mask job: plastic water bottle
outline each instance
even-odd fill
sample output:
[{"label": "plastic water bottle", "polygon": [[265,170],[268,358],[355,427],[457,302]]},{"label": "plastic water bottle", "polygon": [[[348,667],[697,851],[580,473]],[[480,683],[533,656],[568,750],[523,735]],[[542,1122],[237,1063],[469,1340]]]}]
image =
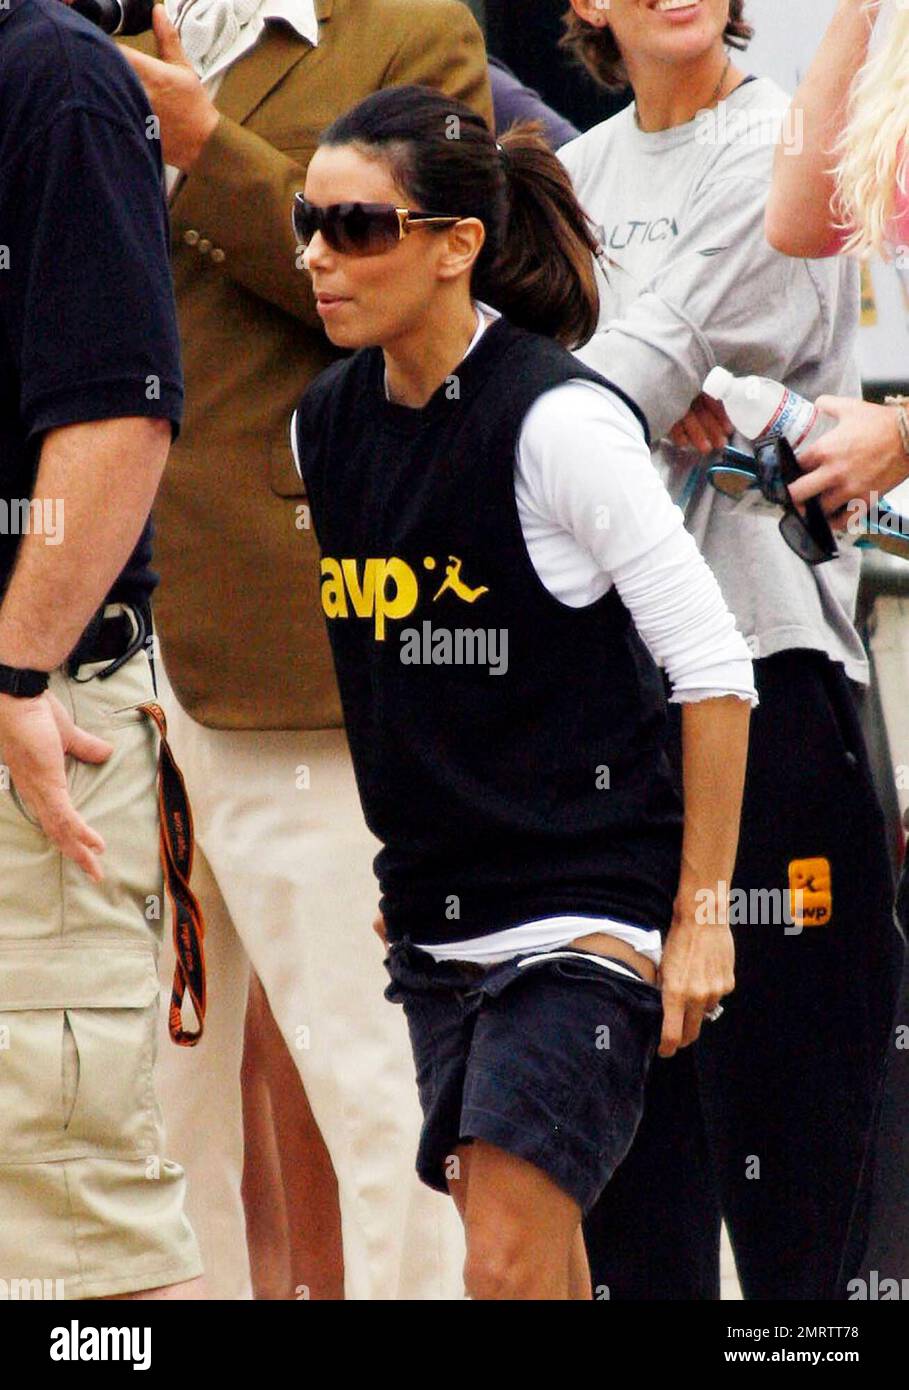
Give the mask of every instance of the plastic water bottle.
[{"label": "plastic water bottle", "polygon": [[773,434],[785,436],[795,452],[825,431],[820,413],[814,403],[776,381],[754,375],[739,379],[723,367],[716,367],[709,374],[703,384],[705,394],[723,403],[730,420],[738,432],[751,441]]}]

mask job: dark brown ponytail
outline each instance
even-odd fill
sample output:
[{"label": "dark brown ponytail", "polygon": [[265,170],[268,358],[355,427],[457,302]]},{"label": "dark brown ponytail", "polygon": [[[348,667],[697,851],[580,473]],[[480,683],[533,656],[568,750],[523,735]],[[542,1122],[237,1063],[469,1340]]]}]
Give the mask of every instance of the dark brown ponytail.
[{"label": "dark brown ponytail", "polygon": [[592,257],[598,246],[590,222],[576,201],[567,172],[540,133],[539,122],[514,125],[497,144],[481,117],[463,104],[424,86],[389,87],[368,97],[325,130],[320,143],[327,146],[355,145],[384,159],[413,209],[480,219],[487,238],[473,270],[471,293],[501,311],[512,323],[553,338],[570,349],[589,340],[598,322],[599,302]]},{"label": "dark brown ponytail", "polygon": [[596,329],[599,313],[599,299],[592,257],[598,246],[590,223],[577,202],[568,173],[543,137],[541,122],[525,122],[512,127],[500,137],[503,164],[509,192],[508,211],[502,249],[495,265],[479,268],[473,285],[476,295],[499,308],[512,322],[531,328],[574,348],[586,342]]}]

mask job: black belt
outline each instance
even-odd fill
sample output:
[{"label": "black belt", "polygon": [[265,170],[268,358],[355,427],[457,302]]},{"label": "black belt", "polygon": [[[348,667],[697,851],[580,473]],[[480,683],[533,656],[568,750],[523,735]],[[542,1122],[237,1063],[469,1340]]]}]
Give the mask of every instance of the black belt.
[{"label": "black belt", "polygon": [[101,609],[94,617],[77,644],[66,663],[67,674],[75,679],[81,664],[105,662],[110,663],[103,671],[96,673],[98,679],[105,679],[121,668],[136,652],[145,646],[151,629],[150,610],[144,605],[128,605],[136,621],[136,633],[128,611],[105,618]]}]

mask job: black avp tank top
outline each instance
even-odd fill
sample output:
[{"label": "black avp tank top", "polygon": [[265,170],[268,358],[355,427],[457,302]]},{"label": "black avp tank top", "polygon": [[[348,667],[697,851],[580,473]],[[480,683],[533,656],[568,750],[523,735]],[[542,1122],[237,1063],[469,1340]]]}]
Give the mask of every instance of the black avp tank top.
[{"label": "black avp tank top", "polygon": [[678,881],[682,822],[680,801],[664,750],[666,711],[662,679],[614,588],[589,607],[574,609],[556,600],[538,579],[524,542],[515,499],[515,452],[524,417],[540,394],[573,378],[591,379],[623,394],[552,341],[519,329],[499,318],[423,409],[415,410],[386,401],[382,350],[366,349],[328,369],[308,390],[297,413],[295,440],[322,552],[322,597],[366,822],[384,845],[375,862],[390,941],[406,936],[428,944],[461,941],[546,916],[568,914],[607,916],[666,934]]}]

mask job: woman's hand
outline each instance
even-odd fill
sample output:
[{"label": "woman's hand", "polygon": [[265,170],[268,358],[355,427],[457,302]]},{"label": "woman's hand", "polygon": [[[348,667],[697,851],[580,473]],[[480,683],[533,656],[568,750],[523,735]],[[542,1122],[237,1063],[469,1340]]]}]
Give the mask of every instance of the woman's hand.
[{"label": "woman's hand", "polygon": [[816,403],[819,410],[837,420],[837,426],[798,455],[798,462],[807,475],[795,481],[789,488],[793,501],[801,505],[810,497],[819,495],[825,512],[840,527],[848,523],[848,503],[859,501],[869,504],[872,491],[880,497],[909,476],[909,459],[903,447],[897,409],[848,398],[821,396]]},{"label": "woman's hand", "polygon": [[372,928],[381,941],[387,951],[388,946],[385,921],[383,914],[380,911],[372,924]]},{"label": "woman's hand", "polygon": [[702,393],[693,401],[687,414],[671,428],[668,438],[678,447],[692,449],[706,455],[724,448],[733,431],[733,427],[721,402]]},{"label": "woman's hand", "polygon": [[698,1038],[705,1014],[716,1008],[722,997],[734,990],[734,941],[728,925],[697,921],[689,908],[680,915],[678,902],[674,921],[666,940],[659,975],[663,999],[664,1018],[659,1056],[669,1057]]}]

